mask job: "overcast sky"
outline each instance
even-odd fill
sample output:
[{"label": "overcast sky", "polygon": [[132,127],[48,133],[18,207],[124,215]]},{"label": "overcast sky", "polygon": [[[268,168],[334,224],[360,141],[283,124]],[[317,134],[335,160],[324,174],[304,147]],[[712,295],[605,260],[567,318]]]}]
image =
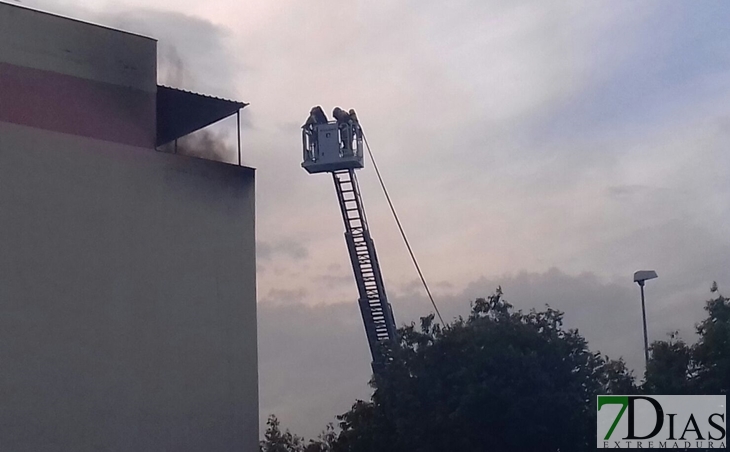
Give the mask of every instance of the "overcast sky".
[{"label": "overcast sky", "polygon": [[[114,0],[22,0],[22,4],[151,36],[159,39],[160,83],[251,103],[244,112],[244,163],[257,168],[258,281],[261,416],[275,412],[295,432],[313,436],[358,398],[368,398],[369,357],[331,178],[324,175],[311,176],[301,169],[300,127],[312,105],[356,109],[418,257],[443,313],[449,318],[469,312],[469,301],[502,285],[507,299],[521,310],[549,305],[566,311],[566,324],[581,330],[593,349],[624,359],[642,374],[642,341],[639,290],[631,281],[635,269],[656,269],[660,279],[646,283],[650,339],[664,339],[674,329],[690,341],[713,280],[730,293],[730,51],[730,2],[533,1],[432,0],[210,0]],[[408,322],[431,312],[369,164],[359,175],[365,204],[397,322]]]}]

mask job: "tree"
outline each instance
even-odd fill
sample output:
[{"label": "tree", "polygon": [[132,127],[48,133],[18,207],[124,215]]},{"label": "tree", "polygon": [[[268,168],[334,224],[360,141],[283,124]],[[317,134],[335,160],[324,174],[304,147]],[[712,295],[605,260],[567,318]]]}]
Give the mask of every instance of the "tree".
[{"label": "tree", "polygon": [[303,448],[303,439],[291,433],[287,430],[282,432],[280,428],[280,423],[276,416],[270,415],[267,421],[267,428],[265,432],[264,439],[260,445],[261,452],[302,452]]},{"label": "tree", "polygon": [[286,430],[281,432],[280,422],[275,415],[270,415],[267,420],[267,428],[265,432],[264,439],[260,443],[260,452],[332,452],[331,445],[336,436],[332,425],[327,426],[327,428],[320,436],[318,440],[309,440],[306,444],[304,439]]},{"label": "tree", "polygon": [[341,431],[333,446],[334,452],[479,450],[502,451],[574,451],[591,449],[595,443],[595,396],[608,389],[635,390],[632,377],[622,362],[612,361],[590,351],[585,340],[577,331],[563,329],[563,314],[548,307],[545,311],[515,312],[499,290],[492,297],[475,300],[469,317],[443,327],[433,323],[433,315],[422,319],[419,329],[413,324],[400,330],[400,346],[391,352],[390,361],[382,375],[373,380],[375,390],[371,403],[357,402],[351,411],[339,417]]},{"label": "tree", "polygon": [[651,357],[647,365],[643,390],[646,394],[674,395],[689,394],[695,393],[695,385],[693,379],[693,349],[680,339],[677,332],[670,334],[670,341],[654,341],[651,346]]},{"label": "tree", "polygon": [[711,292],[717,296],[707,301],[705,307],[708,316],[697,325],[698,342],[693,345],[688,345],[678,337],[676,333],[670,334],[670,341],[657,341],[652,344],[650,357],[642,390],[651,394],[727,394],[730,390],[730,301],[719,293],[717,284],[713,283]]},{"label": "tree", "polygon": [[600,394],[616,394],[629,395],[638,393],[639,389],[636,385],[635,379],[631,370],[627,368],[625,361],[621,357],[617,360],[612,360],[608,357],[604,357],[602,367],[598,372],[597,378],[600,384],[601,389]]},{"label": "tree", "polygon": [[697,326],[697,332],[700,337],[693,351],[693,356],[698,368],[696,380],[697,392],[707,394],[730,394],[730,299],[723,297],[719,292],[717,284],[713,283],[710,293],[717,294],[715,298],[708,300],[705,307],[708,317]]}]

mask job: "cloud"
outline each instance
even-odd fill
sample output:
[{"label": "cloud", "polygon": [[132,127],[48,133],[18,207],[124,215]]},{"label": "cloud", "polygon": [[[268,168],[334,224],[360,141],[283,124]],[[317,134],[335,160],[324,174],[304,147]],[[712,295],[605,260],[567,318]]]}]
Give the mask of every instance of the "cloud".
[{"label": "cloud", "polygon": [[[653,252],[661,238],[629,242],[629,237],[641,229],[665,229],[661,241],[671,240],[672,234],[690,234],[711,246],[708,232],[689,233],[695,219],[713,212],[696,201],[726,193],[727,166],[712,164],[726,159],[721,152],[722,131],[711,123],[723,111],[725,99],[711,105],[701,89],[669,80],[672,62],[663,58],[665,89],[680,89],[682,103],[670,97],[637,98],[648,86],[632,79],[660,35],[646,37],[643,26],[649,22],[657,33],[679,33],[686,24],[672,19],[662,26],[656,18],[656,2],[632,12],[603,3],[598,6],[528,4],[524,6],[489,3],[457,2],[452,11],[429,2],[416,9],[380,3],[359,10],[352,27],[342,34],[337,23],[325,36],[317,33],[319,21],[335,21],[336,17],[309,17],[316,14],[298,6],[272,19],[270,32],[257,29],[245,47],[246,58],[257,62],[247,83],[272,101],[257,111],[256,123],[293,124],[301,122],[295,111],[306,112],[312,103],[352,105],[357,107],[393,197],[426,273],[461,286],[481,274],[493,274],[525,268],[542,271],[557,265],[574,274],[587,269],[607,277],[630,272],[645,261],[672,259]],[[314,271],[334,261],[347,261],[332,185],[325,176],[308,176],[298,167],[295,128],[287,139],[283,128],[263,127],[252,139],[272,146],[260,157],[260,192],[265,204],[260,216],[264,234],[298,231],[310,247]],[[370,168],[359,173],[363,194],[389,287],[411,279],[414,275]],[[611,197],[611,186],[647,186],[646,197]],[[593,99],[609,99],[621,90],[625,103],[607,113],[604,104]],[[317,70],[325,62],[330,74],[348,73],[345,84]],[[716,173],[712,187],[697,184],[708,170]],[[297,77],[288,77],[283,64],[297,68]],[[661,111],[666,106],[683,111],[669,117]],[[285,224],[283,215],[301,220]],[[630,115],[639,110],[646,112],[642,118]],[[673,248],[675,255],[693,251]],[[711,136],[718,145],[706,146]],[[687,219],[677,223],[676,213]]]},{"label": "cloud", "polygon": [[335,275],[329,274],[321,275],[316,277],[318,283],[325,289],[333,289],[345,285],[350,286],[356,283],[353,275],[348,273],[348,274]]},{"label": "cloud", "polygon": [[292,239],[284,239],[272,243],[261,241],[257,241],[257,259],[266,262],[278,256],[283,256],[298,261],[306,259],[309,255],[307,248],[297,241]]},{"label": "cloud", "polygon": [[302,302],[307,294],[307,290],[303,288],[294,289],[294,290],[272,288],[265,295],[259,298],[259,303],[266,304],[280,304],[289,305]]}]

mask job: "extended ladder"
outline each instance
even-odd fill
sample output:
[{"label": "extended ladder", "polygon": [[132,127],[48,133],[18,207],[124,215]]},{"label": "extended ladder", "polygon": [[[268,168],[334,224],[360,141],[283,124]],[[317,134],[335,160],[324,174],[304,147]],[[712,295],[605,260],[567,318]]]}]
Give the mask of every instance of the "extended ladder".
[{"label": "extended ladder", "polygon": [[359,294],[359,305],[373,361],[373,369],[376,374],[383,363],[382,347],[392,347],[396,339],[396,329],[391,307],[388,302],[374,244],[371,238],[354,169],[344,169],[332,172],[335,186],[345,227],[345,237]]}]

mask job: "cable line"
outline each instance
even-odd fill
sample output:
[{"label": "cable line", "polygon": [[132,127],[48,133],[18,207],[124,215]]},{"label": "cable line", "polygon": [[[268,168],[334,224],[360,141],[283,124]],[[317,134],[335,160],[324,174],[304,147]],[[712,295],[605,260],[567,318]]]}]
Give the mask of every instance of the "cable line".
[{"label": "cable line", "polygon": [[431,303],[442,325],[446,325],[436,304],[418,263],[415,256],[409,241],[405,233],[383,180],[367,139],[363,131],[362,135],[369,155],[374,167],[376,174],[389,206],[408,251]]}]

